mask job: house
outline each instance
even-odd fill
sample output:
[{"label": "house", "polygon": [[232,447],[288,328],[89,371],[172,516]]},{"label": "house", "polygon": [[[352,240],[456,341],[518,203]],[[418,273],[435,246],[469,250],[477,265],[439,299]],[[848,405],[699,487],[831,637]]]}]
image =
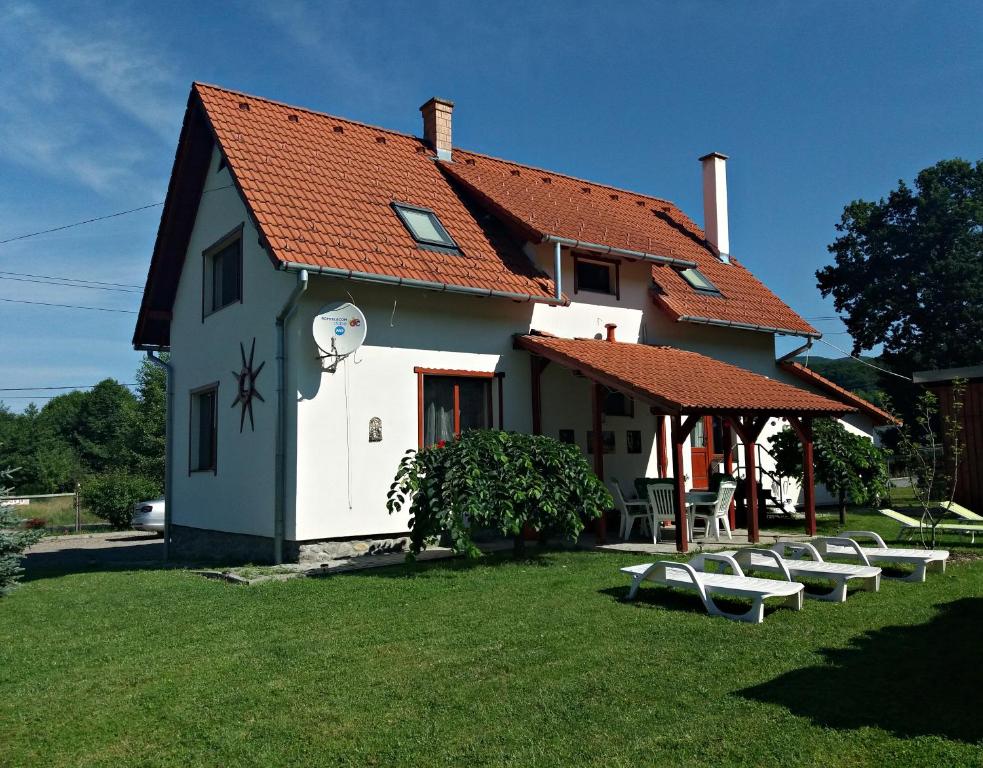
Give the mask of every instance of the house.
[{"label": "house", "polygon": [[[924,386],[937,396],[941,414],[945,417],[956,419],[960,429],[964,451],[956,473],[955,501],[975,511],[983,510],[983,424],[983,365],[916,372],[913,377],[913,381]],[[965,389],[961,397],[961,413],[957,416],[955,407],[954,382],[958,379],[965,381]]]},{"label": "house", "polygon": [[[153,357],[168,349],[167,542],[171,553],[189,557],[215,554],[255,561],[306,558],[333,546],[367,546],[406,533],[408,517],[388,515],[384,501],[398,463],[405,452],[480,426],[541,433],[580,444],[602,477],[685,476],[676,489],[706,486],[712,467],[733,468],[735,456],[743,457],[750,536],[757,536],[757,448],[773,430],[792,422],[811,457],[811,418],[858,413],[856,401],[818,386],[774,360],[776,334],[812,339],[820,335],[729,253],[725,155],[702,157],[705,230],[669,201],[463,150],[452,145],[453,103],[433,98],[422,107],[423,137],[407,135],[199,83],[192,86],[133,342]],[[365,344],[341,359],[313,343],[312,322],[354,304],[364,318]],[[808,526],[814,528],[814,486],[808,477],[803,494]]]}]

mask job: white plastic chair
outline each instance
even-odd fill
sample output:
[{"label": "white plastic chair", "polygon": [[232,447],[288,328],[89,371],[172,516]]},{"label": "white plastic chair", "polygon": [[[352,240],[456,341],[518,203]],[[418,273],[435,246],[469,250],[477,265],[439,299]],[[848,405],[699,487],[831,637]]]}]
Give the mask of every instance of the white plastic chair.
[{"label": "white plastic chair", "polygon": [[634,525],[637,520],[642,520],[642,527],[649,526],[650,511],[648,502],[640,499],[626,499],[623,493],[619,482],[614,478],[606,483],[613,498],[616,507],[621,514],[620,534],[623,540],[627,541],[630,537]]},{"label": "white plastic chair", "polygon": [[720,541],[720,524],[722,523],[728,539],[732,541],[732,534],[729,523],[729,508],[737,486],[735,481],[725,480],[720,483],[715,502],[709,510],[701,512],[699,507],[695,507],[690,519],[691,535],[692,540],[692,527],[697,519],[702,519],[705,523],[705,537],[709,539],[710,527],[712,522],[714,531],[714,540]]},{"label": "white plastic chair", "polygon": [[675,522],[675,488],[671,485],[654,483],[648,485],[647,489],[651,511],[651,524],[653,535],[653,543],[658,543],[660,522],[665,521]]}]

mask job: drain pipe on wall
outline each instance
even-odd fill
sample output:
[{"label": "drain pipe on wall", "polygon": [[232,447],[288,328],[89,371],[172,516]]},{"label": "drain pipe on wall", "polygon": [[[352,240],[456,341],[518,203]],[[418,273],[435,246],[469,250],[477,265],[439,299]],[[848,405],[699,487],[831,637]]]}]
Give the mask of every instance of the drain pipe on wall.
[{"label": "drain pipe on wall", "polygon": [[561,264],[562,244],[558,241],[554,243],[554,271],[555,293],[554,299],[558,303],[562,301],[562,284]]},{"label": "drain pipe on wall", "polygon": [[812,346],[814,342],[814,337],[808,337],[806,343],[777,359],[776,364],[780,365],[788,361],[802,353],[808,351]]},{"label": "drain pipe on wall", "polygon": [[163,558],[165,562],[169,559],[169,549],[171,528],[172,508],[173,446],[173,421],[174,417],[173,400],[173,368],[172,364],[161,359],[154,350],[146,349],[146,355],[148,360],[158,367],[164,370],[166,379],[165,408],[165,456],[164,479],[164,496],[165,500],[164,521]]},{"label": "drain pipe on wall", "polygon": [[286,302],[276,317],[276,355],[277,377],[276,400],[276,437],[274,520],[274,564],[281,564],[283,560],[283,549],[285,530],[286,486],[286,387],[287,373],[286,364],[287,356],[286,331],[287,323],[296,310],[300,298],[308,288],[309,276],[306,269],[301,269],[297,274],[297,282]]}]

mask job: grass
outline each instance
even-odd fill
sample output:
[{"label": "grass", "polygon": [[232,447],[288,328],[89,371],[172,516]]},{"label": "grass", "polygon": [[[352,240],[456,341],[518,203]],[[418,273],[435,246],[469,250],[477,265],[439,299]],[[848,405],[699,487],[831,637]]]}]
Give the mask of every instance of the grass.
[{"label": "grass", "polygon": [[[15,508],[15,514],[25,519],[39,518],[45,520],[48,527],[59,526],[75,526],[75,520],[74,501],[73,497],[57,497],[46,499],[31,499],[27,506],[19,506]],[[81,521],[83,525],[105,523],[106,521],[99,518],[83,507],[81,511]]]},{"label": "grass", "polygon": [[983,607],[983,559],[963,559],[922,585],[885,582],[879,594],[855,593],[844,606],[809,601],[801,614],[777,608],[758,626],[708,618],[694,597],[645,588],[638,604],[623,603],[628,584],[616,568],[639,561],[638,556],[596,552],[547,552],[521,563],[497,555],[476,563],[445,561],[243,588],[176,570],[38,574],[0,604],[0,766],[458,766],[647,765],[720,766],[979,766],[983,760],[983,724],[977,706],[983,687],[979,649]]}]

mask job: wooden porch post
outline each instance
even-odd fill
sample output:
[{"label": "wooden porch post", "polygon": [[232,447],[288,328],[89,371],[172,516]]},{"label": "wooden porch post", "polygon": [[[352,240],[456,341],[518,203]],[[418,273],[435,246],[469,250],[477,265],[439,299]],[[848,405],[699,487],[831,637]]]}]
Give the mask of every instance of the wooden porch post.
[{"label": "wooden porch post", "polygon": [[[723,447],[723,464],[724,472],[729,475],[733,475],[733,431],[729,421],[723,419],[723,424],[722,435],[724,444]],[[736,519],[735,502],[732,497],[730,504],[728,513],[729,523],[732,529],[736,528]]]},{"label": "wooden porch post", "polygon": [[804,417],[800,420],[791,415],[788,420],[800,439],[802,445],[803,459],[803,481],[804,509],[806,521],[806,534],[815,535],[817,531],[815,501],[815,488],[812,417]]},{"label": "wooden porch post", "polygon": [[668,477],[668,455],[666,442],[666,416],[659,414],[657,417],[657,426],[656,430],[657,446],[659,477],[664,478]]},{"label": "wooden porch post", "polygon": [[745,455],[747,523],[748,541],[756,544],[759,540],[758,507],[758,498],[756,476],[756,442],[767,421],[765,417],[759,417],[756,421],[750,415],[742,417],[735,416],[729,419],[732,426],[738,434],[744,446]]},{"label": "wooden porch post", "polygon": [[531,395],[532,417],[532,431],[534,435],[542,435],[542,394],[541,390],[542,380],[542,373],[546,366],[548,361],[543,358],[534,355],[530,357],[531,375]]},{"label": "wooden porch post", "polygon": [[683,430],[680,414],[672,415],[673,473],[676,506],[675,513],[675,538],[677,551],[683,553],[688,552],[688,535],[687,516],[685,498],[685,486],[683,476],[683,443],[688,435]]},{"label": "wooden porch post", "polygon": [[[592,440],[594,472],[600,480],[604,481],[604,464],[602,426],[602,409],[604,396],[601,384],[593,380],[592,385],[592,427],[593,431]],[[596,523],[596,533],[597,543],[604,543],[606,539],[606,514],[603,513]]]}]

